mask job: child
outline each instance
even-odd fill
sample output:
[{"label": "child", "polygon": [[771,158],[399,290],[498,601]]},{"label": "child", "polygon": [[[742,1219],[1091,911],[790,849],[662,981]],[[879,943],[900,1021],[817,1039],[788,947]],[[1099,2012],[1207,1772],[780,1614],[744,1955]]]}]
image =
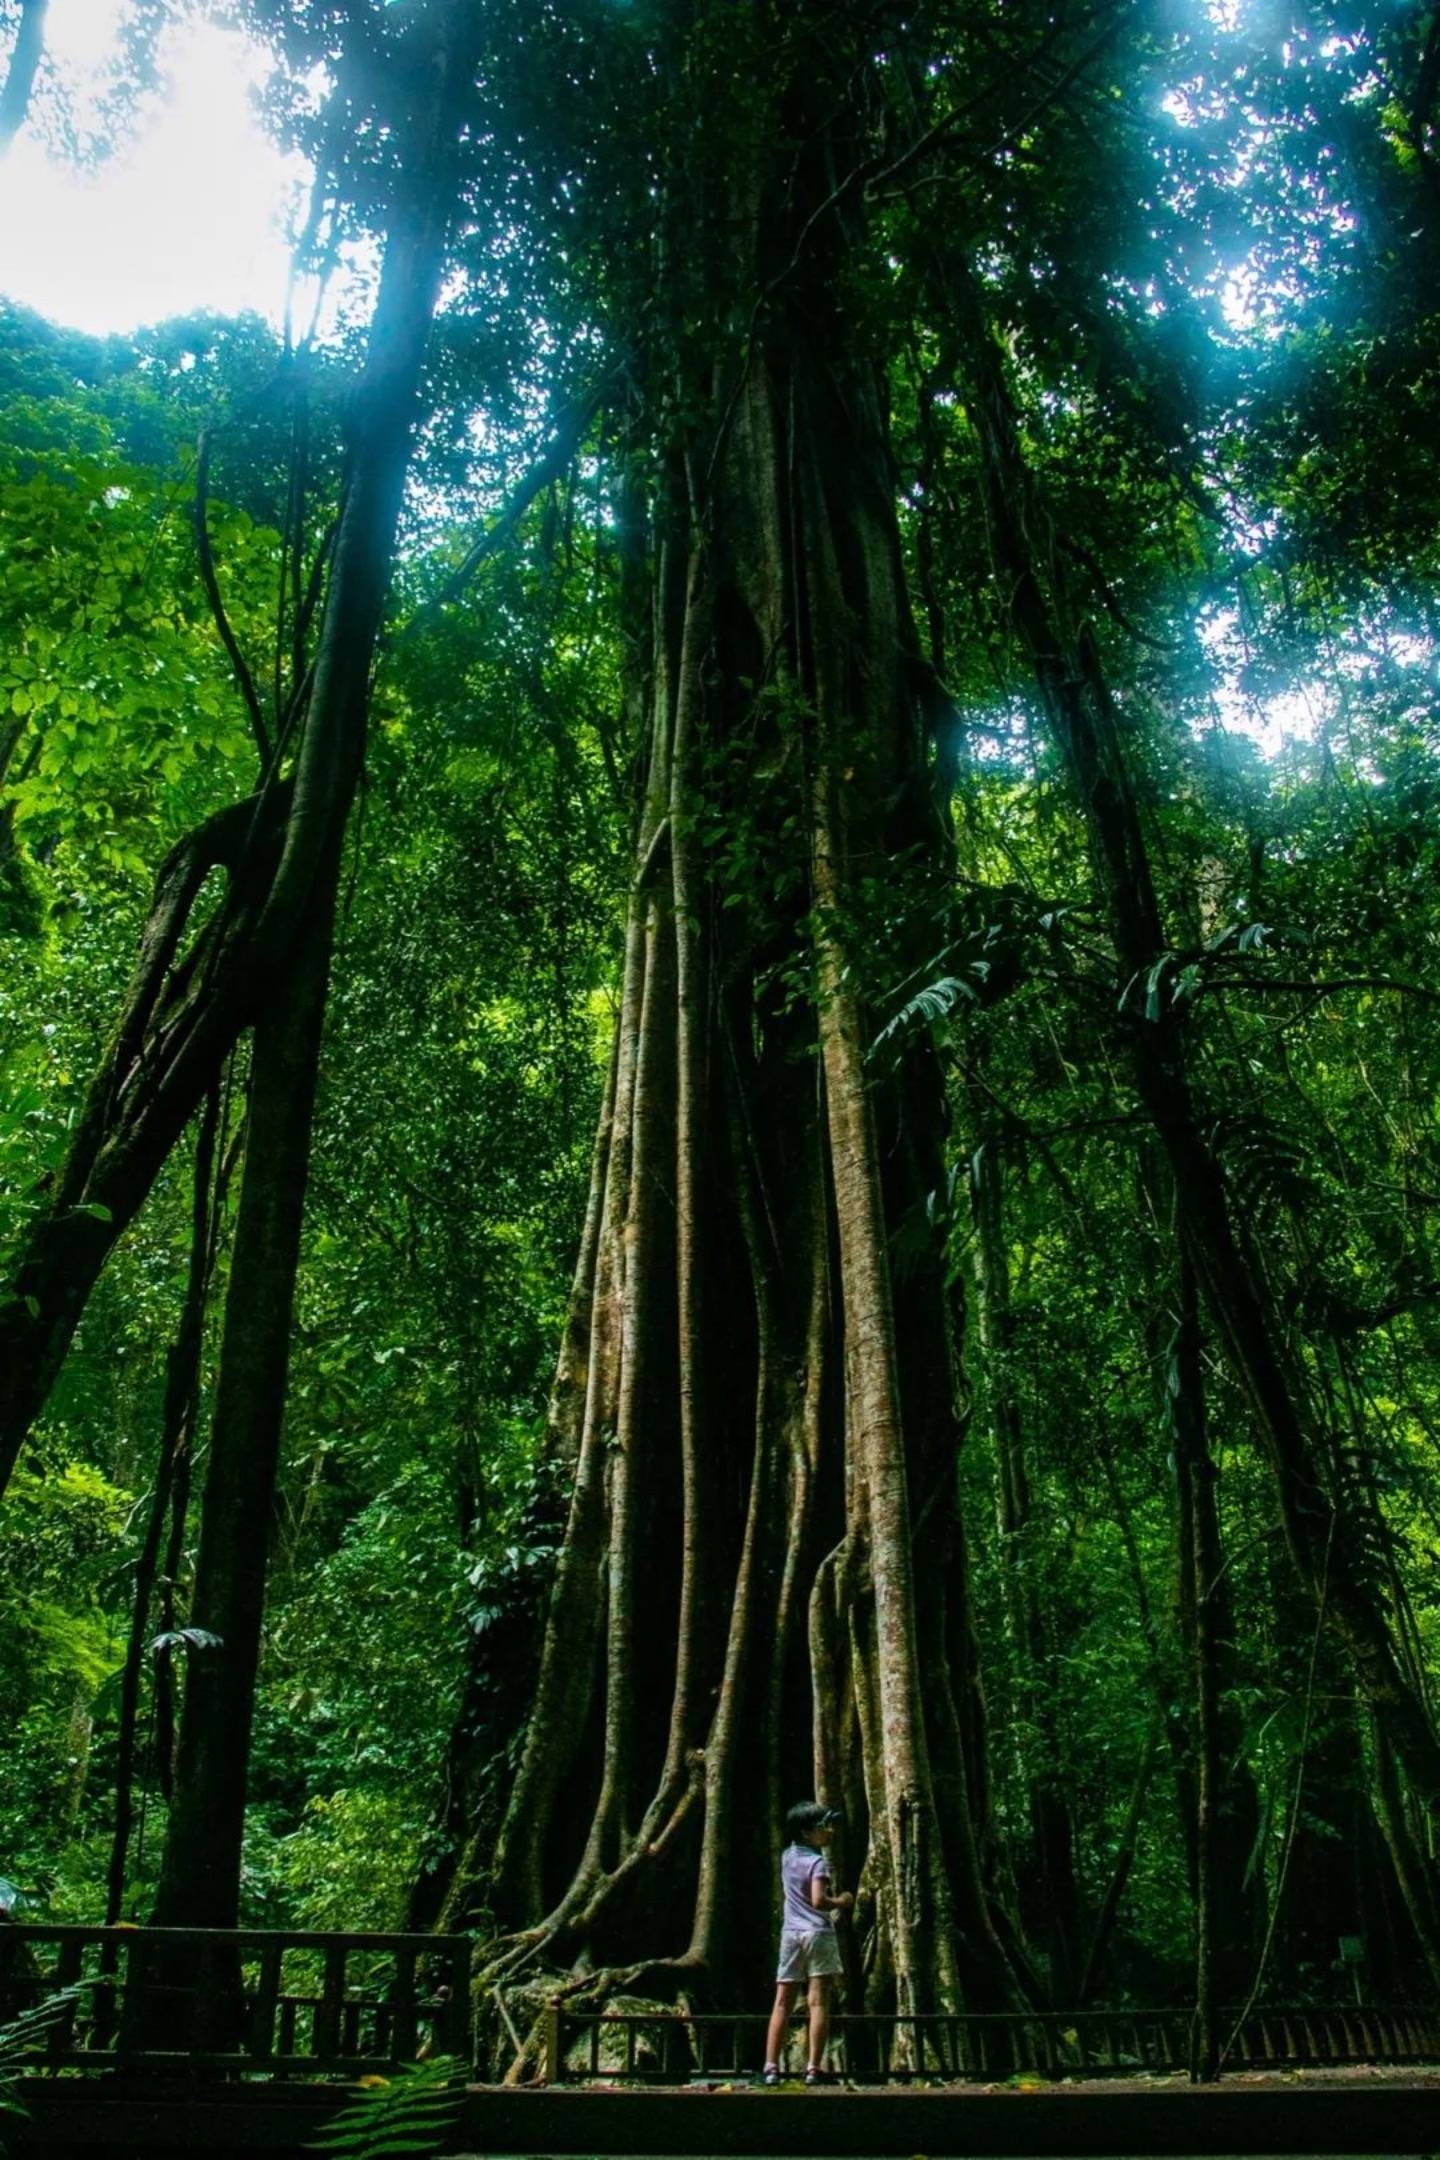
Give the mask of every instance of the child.
[{"label": "child", "polygon": [[824,2082],[824,2056],[829,2034],[831,1981],[842,1969],[832,1914],[853,1908],[852,1894],[830,1895],[831,1874],[825,1851],[839,1814],[812,1801],[796,1804],[785,1818],[789,1841],[781,1861],[783,1912],[775,2002],[768,2029],[764,2081],[769,2086],[779,2082],[779,2059],[797,1986],[808,1983],[809,2041],[806,2085]]}]

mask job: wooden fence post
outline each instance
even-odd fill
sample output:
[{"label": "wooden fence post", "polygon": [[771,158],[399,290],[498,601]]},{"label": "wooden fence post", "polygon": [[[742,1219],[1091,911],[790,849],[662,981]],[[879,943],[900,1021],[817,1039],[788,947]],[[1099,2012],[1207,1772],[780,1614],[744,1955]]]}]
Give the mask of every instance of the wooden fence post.
[{"label": "wooden fence post", "polygon": [[249,2044],[249,2052],[258,2062],[269,2062],[275,2052],[275,2020],[282,1970],[283,1947],[279,1940],[266,1942],[261,1949],[257,1987],[251,2010]]},{"label": "wooden fence post", "polygon": [[[81,1979],[82,1965],[82,1944],[78,1937],[66,1935],[61,1941],[53,1977],[57,1992],[77,1987]],[[73,2001],[55,2018],[47,2037],[47,2054],[52,2065],[62,2064],[73,2047],[76,2007]]]},{"label": "wooden fence post", "polygon": [[323,1976],[321,2000],[316,2007],[313,2030],[314,2054],[323,2066],[339,2056],[341,2048],[341,2013],[345,1998],[347,1945],[343,1939],[327,1945],[324,1951]]},{"label": "wooden fence post", "polygon": [[450,1946],[448,1960],[448,1980],[450,1991],[447,2044],[448,2051],[468,2064],[472,2064],[471,1971],[471,1942],[467,1936],[453,1941]]},{"label": "wooden fence post", "polygon": [[391,2031],[391,2049],[398,2062],[415,2060],[418,2043],[418,2010],[416,1990],[416,1953],[414,1948],[403,1948],[395,1952],[395,1975],[391,1996],[393,2019]]},{"label": "wooden fence post", "polygon": [[564,2013],[562,2005],[556,2000],[546,2004],[545,2017],[544,2073],[546,2083],[557,2084],[562,2082],[564,2069]]}]

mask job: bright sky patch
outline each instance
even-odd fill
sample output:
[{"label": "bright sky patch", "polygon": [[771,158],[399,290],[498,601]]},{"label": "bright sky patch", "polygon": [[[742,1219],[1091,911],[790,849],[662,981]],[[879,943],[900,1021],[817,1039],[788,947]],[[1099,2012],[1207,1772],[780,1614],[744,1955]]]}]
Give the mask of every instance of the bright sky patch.
[{"label": "bright sky patch", "polygon": [[[164,85],[139,116],[133,138],[99,167],[83,172],[47,152],[31,127],[22,131],[0,166],[0,293],[56,321],[96,333],[119,331],[202,308],[230,314],[253,309],[277,324],[283,315],[288,257],[285,227],[307,177],[301,160],[284,155],[262,130],[252,96],[264,76],[265,56],[246,40],[211,23],[179,26],[160,48]],[[53,61],[75,92],[76,115],[82,126],[103,89],[121,9],[118,0],[51,0],[46,35]]]}]

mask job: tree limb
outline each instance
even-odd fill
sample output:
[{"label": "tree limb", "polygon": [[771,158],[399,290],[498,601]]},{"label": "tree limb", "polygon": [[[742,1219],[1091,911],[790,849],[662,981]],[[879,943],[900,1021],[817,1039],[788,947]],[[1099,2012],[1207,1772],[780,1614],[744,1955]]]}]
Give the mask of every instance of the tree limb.
[{"label": "tree limb", "polygon": [[248,714],[262,769],[270,760],[270,742],[260,697],[252,674],[230,624],[219,586],[207,518],[211,431],[207,428],[200,432],[197,449],[196,492],[194,515],[201,578],[220,639],[230,660]]},{"label": "tree limb", "polygon": [[324,577],[339,526],[338,515],[330,524],[321,540],[296,615],[297,657],[302,652],[320,594]]},{"label": "tree limb", "polygon": [[1159,637],[1141,627],[1128,614],[1106,575],[1102,564],[1086,543],[1073,533],[1066,532],[1059,535],[1060,545],[1085,567],[1095,579],[1099,594],[1107,610],[1125,634],[1155,650],[1171,655],[1181,649],[1183,641]]},{"label": "tree limb", "polygon": [[[1097,35],[1083,47],[1076,59],[977,157],[976,162],[986,163],[1015,142],[1062,94],[1104,48],[1131,10],[1134,0],[1121,0],[1121,4],[1107,17]],[[887,165],[869,177],[868,185],[873,190],[887,183],[959,128],[982,100],[976,96],[935,123]],[[1030,56],[1019,64],[1024,72],[1033,67],[1054,41],[1055,31],[1048,31]]]},{"label": "tree limb", "polygon": [[1432,1003],[1440,1003],[1440,992],[1426,986],[1381,975],[1357,975],[1317,980],[1271,978],[1270,977],[1227,974],[1213,979],[1204,986],[1208,989],[1242,988],[1257,990],[1271,990],[1321,996],[1345,989],[1376,989],[1411,995]]},{"label": "tree limb", "polygon": [[29,109],[36,78],[44,52],[44,24],[48,0],[21,0],[20,23],[5,80],[0,89],[0,156],[4,153],[24,123]]},{"label": "tree limb", "polygon": [[548,446],[519,482],[494,523],[474,542],[456,569],[433,596],[422,605],[391,641],[393,645],[407,641],[418,628],[458,597],[477,569],[510,540],[523,517],[542,489],[566,472],[615,372],[575,402],[559,422]]}]

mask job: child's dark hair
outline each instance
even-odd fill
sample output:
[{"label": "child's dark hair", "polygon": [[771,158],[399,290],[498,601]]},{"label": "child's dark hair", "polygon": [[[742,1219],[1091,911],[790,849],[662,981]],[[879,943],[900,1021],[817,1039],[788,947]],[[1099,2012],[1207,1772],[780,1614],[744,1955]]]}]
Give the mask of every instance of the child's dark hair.
[{"label": "child's dark hair", "polygon": [[790,1843],[808,1843],[815,1829],[827,1820],[831,1811],[814,1800],[796,1803],[786,1813],[786,1832]]}]

